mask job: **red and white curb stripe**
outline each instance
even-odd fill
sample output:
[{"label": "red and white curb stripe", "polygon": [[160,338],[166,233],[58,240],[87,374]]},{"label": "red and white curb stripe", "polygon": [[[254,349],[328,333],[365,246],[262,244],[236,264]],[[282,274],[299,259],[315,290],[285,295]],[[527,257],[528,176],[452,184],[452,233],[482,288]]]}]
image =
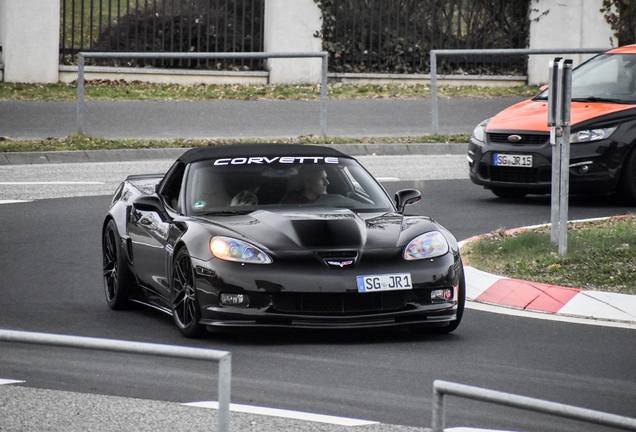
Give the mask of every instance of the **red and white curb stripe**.
[{"label": "red and white curb stripe", "polygon": [[518,308],[526,310],[544,312],[563,315],[628,322],[636,322],[636,296],[625,294],[582,290],[508,278],[487,273],[465,265],[466,289],[466,297],[470,300]]},{"label": "red and white curb stripe", "polygon": [[[509,278],[488,273],[466,265],[464,267],[466,282],[466,298],[470,300],[533,311],[569,316],[636,323],[636,296],[624,294],[570,288]],[[460,248],[466,243],[477,240],[483,236],[477,236],[460,242]],[[507,233],[526,230],[536,226],[508,230]]]}]

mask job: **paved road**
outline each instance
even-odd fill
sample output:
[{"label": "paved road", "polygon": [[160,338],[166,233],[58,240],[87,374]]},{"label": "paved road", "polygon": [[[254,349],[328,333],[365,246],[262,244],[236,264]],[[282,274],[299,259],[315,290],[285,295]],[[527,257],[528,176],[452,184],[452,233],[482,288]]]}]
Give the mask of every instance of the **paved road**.
[{"label": "paved road", "polygon": [[[295,101],[88,101],[86,105],[84,133],[88,135],[112,139],[134,138],[145,139],[191,138],[196,139],[221,138],[275,138],[319,134],[319,101]],[[329,100],[327,104],[327,135],[332,137],[417,136],[431,134],[431,109],[430,98],[420,99],[381,99]],[[0,101],[0,135],[16,140],[30,139],[61,138],[77,133],[76,118],[76,101]],[[444,98],[439,101],[439,133],[444,134],[471,133],[476,124],[524,98],[508,97],[504,98]]]},{"label": "paved road", "polygon": [[[464,339],[475,341],[475,349],[468,350],[462,338],[417,344],[407,339],[354,340],[347,355],[343,342],[335,349],[323,341],[305,341],[308,353],[296,356],[308,371],[327,366],[334,355],[354,357],[361,347],[379,350],[386,344],[396,343],[413,357],[405,357],[414,371],[430,368],[424,389],[412,380],[408,384],[426,396],[407,401],[402,397],[379,400],[384,391],[375,392],[374,405],[389,423],[402,423],[397,408],[406,405],[416,414],[430,398],[430,377],[444,371],[444,378],[540,397],[548,383],[553,383],[555,400],[627,414],[633,413],[633,373],[623,380],[623,371],[631,371],[630,358],[618,354],[629,343],[616,343],[632,335],[627,330],[589,329],[569,324],[540,324],[522,319],[493,318],[488,312],[468,311]],[[131,330],[147,332],[141,339],[172,342],[172,325],[151,313],[129,314],[124,321],[99,309],[97,316],[82,299],[97,293],[84,289],[96,279],[83,266],[94,266],[98,253],[67,255],[58,247],[79,233],[76,228],[56,223],[56,241],[41,234],[49,228],[35,221],[78,219],[96,222],[102,212],[90,210],[100,206],[113,187],[106,174],[112,165],[93,165],[80,168],[52,164],[47,167],[32,165],[18,172],[14,166],[1,166],[4,181],[40,181],[53,179],[95,181],[94,185],[23,185],[13,189],[0,187],[5,199],[36,199],[63,196],[79,197],[6,207],[0,205],[0,214],[24,224],[25,241],[1,249],[4,264],[21,260],[19,278],[39,275],[37,284],[1,283],[7,301],[1,319],[23,323],[24,329],[46,331],[46,324],[20,315],[12,305],[26,294],[11,287],[27,286],[35,306],[57,316],[57,330],[77,334],[78,327],[95,336],[129,338]],[[318,133],[318,103],[302,101],[251,102],[89,102],[86,133],[111,138],[136,137],[155,138],[272,137]],[[154,401],[95,396],[37,389],[30,387],[0,386],[0,429],[125,430],[133,426],[137,430],[200,430],[207,424],[212,430],[216,412]],[[526,209],[549,206],[543,197],[530,199],[520,211],[519,205],[503,205],[486,191],[474,187],[461,205],[454,197],[473,187],[464,177],[453,177],[453,169],[466,164],[462,156],[453,156],[446,165],[439,159],[408,157],[414,174],[370,157],[368,163],[380,162],[378,176],[404,178],[441,202],[422,200],[422,211],[453,227],[459,239],[482,231],[466,220],[466,209],[479,199],[489,201],[505,224],[527,224],[533,217]],[[400,136],[430,134],[429,100],[329,101],[328,136]],[[129,374],[118,377],[122,390],[134,395],[136,384],[127,378],[149,373],[160,393],[162,378],[149,363],[134,358],[131,362],[97,354],[84,356],[47,348],[44,356],[33,360],[40,383],[53,379],[71,389],[77,376],[93,374],[95,364],[107,381],[115,369]],[[58,137],[74,134],[75,108],[74,102],[0,102],[0,135],[16,139]],[[263,377],[262,364],[277,365],[281,360],[278,351],[305,347],[301,341],[281,345],[256,338],[236,347],[246,364],[237,363],[237,371],[250,378],[236,380],[237,394],[253,392],[262,400],[267,400],[268,379],[287,379],[288,373],[281,369],[278,376]],[[441,133],[469,133],[477,123],[518,100],[508,99],[442,100]],[[258,431],[346,431],[350,428],[246,414],[233,414],[233,430]],[[14,345],[2,352],[5,378],[21,378],[23,359],[42,349]],[[185,373],[181,364],[170,364],[167,369],[176,386],[199,387],[203,398],[209,398],[209,390],[197,373]],[[493,414],[477,403],[456,402],[450,411],[461,425],[476,417],[485,420]],[[338,393],[326,394],[322,399],[342,402],[332,410],[347,412],[352,402],[365,395],[342,387]],[[54,306],[36,294],[39,288],[61,278],[69,283],[57,283],[52,293],[68,300]],[[361,431],[421,431],[425,429],[379,424],[355,427]],[[564,362],[550,345],[563,336],[574,349]],[[138,161],[124,165],[123,171],[164,170],[165,163],[149,167]],[[580,202],[579,208],[595,212],[614,211],[609,204]],[[94,245],[92,223],[81,224],[81,235],[88,240],[73,245]],[[351,376],[347,368],[360,364],[337,362],[336,383]],[[309,412],[308,402],[292,393],[286,404]],[[526,348],[537,346],[529,368],[520,368]],[[418,173],[435,175],[438,180],[414,184]],[[466,364],[484,371],[484,378],[476,380]],[[68,319],[67,308],[82,312],[83,319]],[[265,355],[251,359],[252,347],[264,347]],[[601,397],[589,401],[590,389],[603,389]],[[483,220],[488,212],[476,213],[471,206],[471,219]],[[51,262],[55,265],[42,274],[38,263]],[[429,356],[443,360],[444,367],[423,360]],[[604,371],[597,381],[591,377],[600,363]],[[358,418],[371,418],[362,403]],[[112,327],[96,324],[102,318],[113,321]],[[10,239],[11,228],[3,224],[4,239]],[[500,425],[507,411],[495,410]],[[537,425],[548,426],[551,420],[543,418]],[[327,381],[311,388],[334,386]],[[528,391],[528,381],[534,382],[534,390]],[[515,411],[509,418],[519,421]]]},{"label": "paved road", "polygon": [[[623,351],[630,346],[633,330],[576,325],[500,315],[469,309],[459,331],[447,338],[414,339],[409,334],[382,332],[334,337],[302,334],[221,336],[199,341],[183,341],[168,317],[145,309],[116,315],[105,306],[99,283],[99,242],[96,233],[114,185],[129,172],[164,172],[171,160],[139,162],[12,165],[0,167],[5,184],[18,177],[28,184],[2,186],[0,199],[38,199],[32,203],[0,205],[0,246],[0,271],[3,275],[0,327],[228,349],[234,354],[233,401],[247,405],[270,406],[383,421],[379,424],[354,427],[363,432],[420,432],[425,430],[393,424],[428,425],[433,378],[440,378],[628,415],[634,413],[632,358]],[[216,411],[175,405],[179,402],[214,399],[214,372],[211,368],[179,362],[10,344],[0,351],[0,378],[27,379],[25,386],[0,385],[0,429],[123,430],[134,424],[136,430],[196,430],[214,422]],[[433,216],[461,238],[507,226],[542,222],[549,217],[549,199],[534,196],[522,204],[503,201],[466,180],[464,156],[410,156],[367,156],[359,158],[377,176],[386,178],[384,183],[390,193],[407,186],[423,189],[425,199],[411,210]],[[520,430],[600,430],[526,413],[511,413],[505,409],[454,399],[448,412],[449,424],[471,424]],[[232,431],[346,431],[352,428],[244,413],[234,413]],[[593,200],[574,200],[571,207],[574,217],[623,213],[608,201],[597,197]],[[31,184],[62,180],[68,184]]]}]

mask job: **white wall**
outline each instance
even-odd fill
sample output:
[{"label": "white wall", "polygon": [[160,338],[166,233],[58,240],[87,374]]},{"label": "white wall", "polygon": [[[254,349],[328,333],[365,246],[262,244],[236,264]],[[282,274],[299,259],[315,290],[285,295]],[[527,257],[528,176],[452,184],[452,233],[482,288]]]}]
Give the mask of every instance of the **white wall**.
[{"label": "white wall", "polygon": [[[314,37],[315,32],[320,32],[322,25],[322,14],[317,4],[312,0],[265,0],[264,23],[264,52],[320,52],[322,48],[322,39]],[[267,66],[270,73],[270,84],[294,84],[319,83],[321,79],[321,58],[309,58],[307,59],[271,59],[267,61]]]},{"label": "white wall", "polygon": [[[600,10],[602,6],[602,0],[532,0],[531,9],[530,40],[529,48],[533,49],[592,48],[610,48],[618,45],[610,26],[605,20]],[[528,70],[528,84],[535,85],[545,84],[548,80],[549,60],[555,57],[561,57],[573,60],[574,67],[594,55],[592,54],[568,54],[556,55],[529,55]],[[549,11],[546,15],[541,16],[545,11]],[[538,21],[533,20],[539,17]]]},{"label": "white wall", "polygon": [[2,62],[4,66],[4,81],[32,83],[51,83],[58,82],[59,50],[60,0],[0,0],[0,39],[2,43]]},{"label": "white wall", "polygon": [[[0,55],[0,61],[4,66],[4,80],[18,82],[58,82],[59,46],[60,0],[0,0],[0,43],[3,49]],[[548,14],[536,21],[531,21],[530,34],[530,48],[608,48],[618,43],[613,39],[611,29],[600,12],[603,0],[531,0],[531,8],[538,10],[530,15],[535,18],[547,10]],[[269,52],[319,52],[322,48],[322,41],[313,35],[321,30],[323,16],[314,0],[265,0],[264,51]],[[285,84],[320,83],[321,59],[272,59],[268,61],[271,84]],[[541,84],[547,82],[549,60],[557,55],[539,56],[529,56],[528,78],[529,84]],[[574,60],[575,66],[591,55],[564,55]]]}]

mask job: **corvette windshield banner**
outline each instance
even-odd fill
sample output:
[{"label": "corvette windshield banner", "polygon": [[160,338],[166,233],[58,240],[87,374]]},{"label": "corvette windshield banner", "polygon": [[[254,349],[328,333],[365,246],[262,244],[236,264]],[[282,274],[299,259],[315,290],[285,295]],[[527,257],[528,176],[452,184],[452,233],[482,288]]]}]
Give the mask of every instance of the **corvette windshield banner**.
[{"label": "corvette windshield banner", "polygon": [[290,156],[285,157],[275,157],[271,158],[265,157],[247,157],[227,158],[217,159],[214,163],[215,166],[233,165],[270,164],[279,163],[284,164],[317,164],[321,163],[330,164],[338,164],[340,160],[336,157],[325,157],[315,156],[311,157],[305,156],[300,157]]}]

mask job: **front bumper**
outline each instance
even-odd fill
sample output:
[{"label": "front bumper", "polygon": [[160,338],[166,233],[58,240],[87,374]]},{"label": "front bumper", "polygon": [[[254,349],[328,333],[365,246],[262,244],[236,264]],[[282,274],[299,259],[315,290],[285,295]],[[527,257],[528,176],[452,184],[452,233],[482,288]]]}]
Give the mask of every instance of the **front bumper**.
[{"label": "front bumper", "polygon": [[[490,131],[483,142],[471,137],[468,153],[469,175],[472,182],[488,189],[505,189],[522,191],[526,193],[547,194],[551,193],[552,165],[552,146],[549,142],[549,134],[535,134],[537,144],[523,145],[516,145],[497,142],[493,142]],[[607,192],[615,190],[619,180],[621,162],[625,157],[629,148],[609,139],[586,143],[570,144],[569,188],[571,193],[590,193]],[[521,155],[531,155],[533,159],[532,167],[517,167],[495,166],[494,161],[494,154]],[[512,134],[512,131],[505,131],[505,135]]]},{"label": "front bumper", "polygon": [[[200,263],[200,269],[197,273],[197,291],[202,317],[201,324],[217,327],[264,327],[331,328],[335,329],[432,325],[440,327],[457,318],[459,304],[465,296],[457,291],[464,289],[460,257],[449,253],[443,257],[407,263],[398,269],[393,266],[380,266],[372,264],[359,264],[349,269],[334,269],[291,265],[267,268],[255,265],[248,266],[215,260],[210,263]],[[356,285],[356,275],[409,272],[413,281],[413,289],[358,293]],[[243,305],[229,306],[221,303],[220,296],[225,293],[242,294],[247,300]],[[432,290],[453,288],[453,298],[442,301],[432,301],[431,294]],[[202,271],[204,265],[211,270]]]}]

